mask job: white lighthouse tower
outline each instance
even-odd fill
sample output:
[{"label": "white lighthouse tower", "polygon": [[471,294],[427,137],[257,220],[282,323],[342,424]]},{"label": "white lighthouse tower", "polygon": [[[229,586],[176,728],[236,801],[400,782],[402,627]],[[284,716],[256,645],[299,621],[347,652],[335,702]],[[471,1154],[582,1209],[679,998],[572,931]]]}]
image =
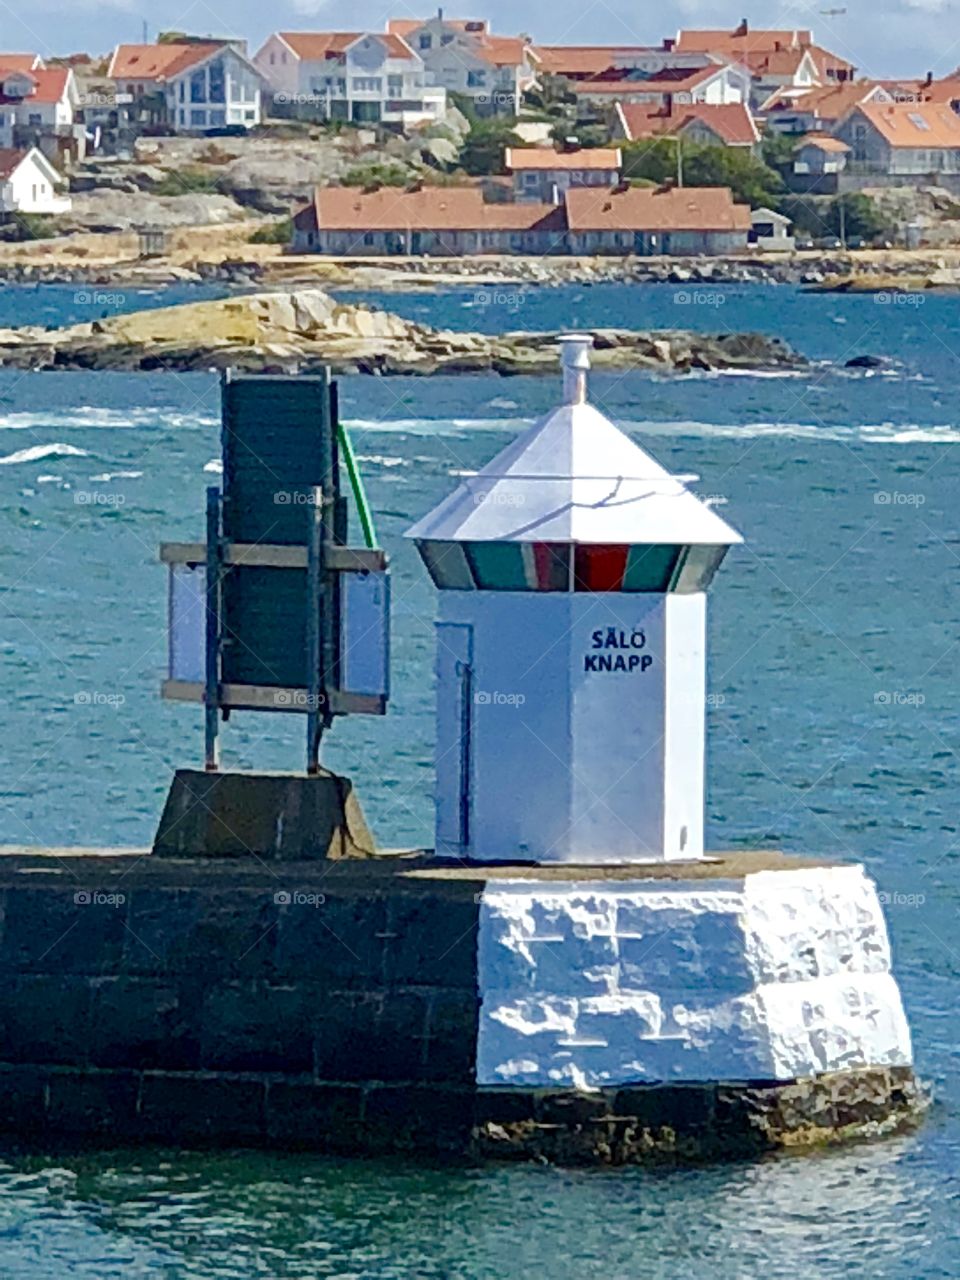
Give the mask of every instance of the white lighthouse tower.
[{"label": "white lighthouse tower", "polygon": [[617,863],[700,859],[703,855],[706,591],[729,546],[742,537],[686,487],[692,477],[672,476],[587,401],[588,337],[563,338],[564,402],[525,432],[409,531],[440,593],[437,639],[436,851],[482,861]]}]

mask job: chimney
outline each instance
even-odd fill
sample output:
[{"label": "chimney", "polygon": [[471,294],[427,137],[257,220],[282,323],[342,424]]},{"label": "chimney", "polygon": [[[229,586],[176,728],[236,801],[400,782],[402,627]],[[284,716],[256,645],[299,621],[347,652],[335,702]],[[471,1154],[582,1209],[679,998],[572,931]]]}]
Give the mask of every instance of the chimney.
[{"label": "chimney", "polygon": [[733,34],[736,37],[743,37],[748,35],[749,31],[748,19],[744,17],[740,19],[740,24]]},{"label": "chimney", "polygon": [[924,81],[925,87],[929,87],[933,81],[933,74],[931,70],[926,73],[925,83]]},{"label": "chimney", "polygon": [[675,49],[676,42],[675,38],[664,38],[662,44],[663,49],[667,52],[671,52]]},{"label": "chimney", "polygon": [[586,335],[564,335],[560,339],[564,402],[573,405],[585,403],[587,398],[587,376],[590,366],[589,351],[593,344],[593,337]]}]

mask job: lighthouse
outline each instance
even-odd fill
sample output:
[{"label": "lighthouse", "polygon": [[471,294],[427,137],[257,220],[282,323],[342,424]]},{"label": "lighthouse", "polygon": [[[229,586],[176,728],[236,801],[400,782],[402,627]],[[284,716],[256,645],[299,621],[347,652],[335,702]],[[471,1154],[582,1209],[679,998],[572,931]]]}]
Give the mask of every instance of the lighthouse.
[{"label": "lighthouse", "polygon": [[697,477],[672,475],[588,402],[589,337],[562,338],[563,400],[409,531],[440,595],[437,627],[436,852],[486,862],[639,863],[701,859],[703,855],[706,623],[706,592],[729,547],[742,537],[687,486]]}]

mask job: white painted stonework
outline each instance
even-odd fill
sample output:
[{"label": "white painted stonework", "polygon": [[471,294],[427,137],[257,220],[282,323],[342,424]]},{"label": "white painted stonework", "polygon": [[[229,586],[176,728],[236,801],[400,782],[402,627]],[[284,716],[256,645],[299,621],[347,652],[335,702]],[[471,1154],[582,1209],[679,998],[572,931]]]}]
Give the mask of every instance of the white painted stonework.
[{"label": "white painted stonework", "polygon": [[875,886],[860,866],[757,872],[737,880],[594,882],[563,885],[530,881],[488,881],[480,906],[479,977],[481,1000],[477,1074],[479,1084],[587,1089],[655,1081],[786,1080],[830,1071],[912,1063],[911,1040],[897,984],[890,970],[890,944]]}]

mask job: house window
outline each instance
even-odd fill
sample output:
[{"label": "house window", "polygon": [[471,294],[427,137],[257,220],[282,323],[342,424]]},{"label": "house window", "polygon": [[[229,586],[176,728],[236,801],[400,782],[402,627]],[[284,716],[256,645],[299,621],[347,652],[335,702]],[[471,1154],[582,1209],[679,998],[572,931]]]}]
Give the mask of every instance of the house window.
[{"label": "house window", "polygon": [[204,128],[207,124],[207,112],[204,110],[199,110],[193,109],[190,114],[190,120],[191,128]]},{"label": "house window", "polygon": [[467,88],[482,87],[485,83],[485,71],[467,71]]},{"label": "house window", "polygon": [[419,48],[422,50],[429,50],[432,46],[432,36],[429,34],[421,34],[419,38]]},{"label": "house window", "polygon": [[398,98],[403,96],[403,79],[402,75],[390,75],[388,78],[388,96],[392,98]]},{"label": "house window", "polygon": [[276,56],[274,52],[270,53],[269,61],[271,66],[276,65]]},{"label": "house window", "polygon": [[441,36],[441,45],[446,46],[452,43],[454,38],[452,34],[445,34]]},{"label": "house window", "polygon": [[223,127],[226,122],[225,110],[212,110],[209,117],[210,127]]},{"label": "house window", "polygon": [[5,127],[5,114],[0,111],[0,128]]},{"label": "house window", "polygon": [[374,92],[379,93],[382,88],[382,79],[379,77],[353,77],[353,89],[357,92]]},{"label": "house window", "polygon": [[208,71],[209,77],[209,100],[213,102],[222,103],[226,101],[225,80],[225,72],[223,60],[219,59],[210,64]]},{"label": "house window", "polygon": [[256,116],[256,111],[253,109],[249,109],[244,111],[244,118],[246,122],[255,122]]},{"label": "house window", "polygon": [[370,247],[374,245],[375,239],[374,234],[369,232],[364,234],[363,241],[364,246]]},{"label": "house window", "polygon": [[186,122],[186,114],[184,109],[180,107],[179,114],[179,123],[181,127],[184,127]]},{"label": "house window", "polygon": [[192,74],[190,78],[190,101],[193,103],[203,103],[206,99],[206,75],[203,69]]},{"label": "house window", "polygon": [[181,80],[179,83],[179,100],[181,103],[185,102],[185,92],[186,88],[185,81]]},{"label": "house window", "polygon": [[28,117],[28,124],[32,126],[40,126],[42,123],[42,115],[39,113],[30,113]]}]

